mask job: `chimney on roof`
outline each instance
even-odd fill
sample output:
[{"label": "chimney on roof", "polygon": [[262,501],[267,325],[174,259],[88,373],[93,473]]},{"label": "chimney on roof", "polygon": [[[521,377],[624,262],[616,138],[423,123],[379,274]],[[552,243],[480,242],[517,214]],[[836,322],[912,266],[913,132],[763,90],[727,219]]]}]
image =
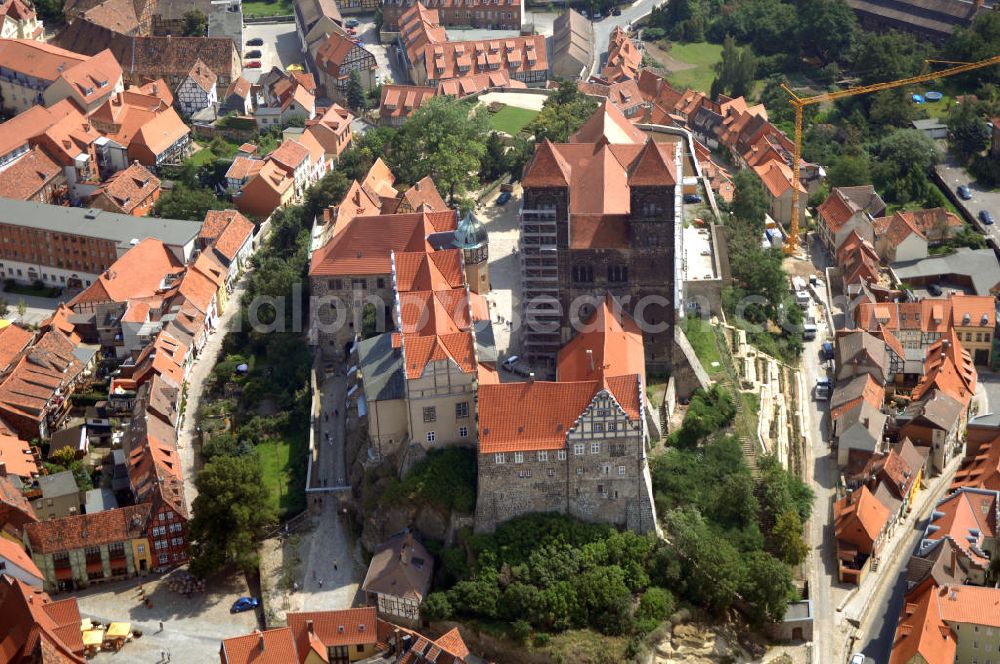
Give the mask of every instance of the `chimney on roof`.
[{"label": "chimney on roof", "polygon": [[0,462],[0,477],[6,477],[8,474],[5,462]]},{"label": "chimney on roof", "polygon": [[528,383],[533,383],[535,378],[535,376],[534,372],[529,372],[528,377]]},{"label": "chimney on roof", "polygon": [[313,620],[310,619],[305,621],[305,625],[308,633],[310,634],[314,634],[314,625]]},{"label": "chimney on roof", "polygon": [[595,368],[593,353],[593,349],[587,349],[586,354],[588,359],[591,372],[594,372]]},{"label": "chimney on roof", "polygon": [[265,639],[262,631],[258,630],[256,631],[259,641],[259,647],[261,651],[265,651]]}]

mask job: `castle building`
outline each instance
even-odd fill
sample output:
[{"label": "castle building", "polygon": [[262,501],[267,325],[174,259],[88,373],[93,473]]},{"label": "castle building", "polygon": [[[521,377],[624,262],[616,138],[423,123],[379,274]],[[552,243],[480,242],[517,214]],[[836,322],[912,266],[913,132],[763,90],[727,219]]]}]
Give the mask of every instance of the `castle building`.
[{"label": "castle building", "polygon": [[646,451],[648,406],[644,386],[645,364],[642,334],[634,320],[623,312],[609,294],[586,322],[584,330],[558,353],[557,380],[508,383],[480,383],[478,396],[479,426],[478,488],[476,530],[490,533],[496,526],[517,516],[535,512],[559,512],[585,521],[611,524],[639,532],[651,532],[657,525]]},{"label": "castle building", "polygon": [[465,268],[465,277],[466,283],[472,292],[481,294],[490,291],[488,256],[488,234],[484,226],[473,214],[470,210],[458,225],[455,232],[455,247],[461,249]]},{"label": "castle building", "polygon": [[643,329],[646,360],[652,367],[668,365],[675,314],[675,251],[681,202],[679,181],[683,176],[683,145],[680,140],[653,141],[633,125],[607,99],[566,144],[540,143],[523,176],[524,196],[520,220],[521,260],[525,355],[537,366],[552,365],[559,348],[570,340],[575,325],[591,316],[607,292],[623,305]]}]

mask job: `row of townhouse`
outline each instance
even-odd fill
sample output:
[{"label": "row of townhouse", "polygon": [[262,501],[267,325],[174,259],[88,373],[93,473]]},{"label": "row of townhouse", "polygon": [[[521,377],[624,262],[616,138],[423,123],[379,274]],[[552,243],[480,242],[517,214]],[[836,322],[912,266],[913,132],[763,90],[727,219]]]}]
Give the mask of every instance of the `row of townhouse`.
[{"label": "row of townhouse", "polygon": [[440,12],[417,1],[400,16],[398,37],[395,46],[413,84],[434,87],[446,80],[484,73],[505,71],[510,79],[520,81],[529,87],[541,87],[549,78],[548,56],[544,36],[535,35],[464,41],[450,41],[440,21]]},{"label": "row of townhouse", "polygon": [[917,351],[923,361],[905,360],[897,339],[884,327],[873,334],[863,330],[841,330],[836,338],[835,385],[830,404],[831,434],[838,451],[838,465],[843,468],[856,464],[859,454],[862,462],[870,455],[885,451],[887,438],[899,439],[908,438],[919,447],[927,449],[929,473],[941,473],[953,457],[961,453],[962,437],[977,383],[977,374],[971,355],[963,346],[957,331],[953,328],[925,348]]},{"label": "row of townhouse", "polygon": [[510,30],[520,30],[522,17],[521,0],[454,0],[386,0],[382,5],[383,18],[382,31],[390,33],[400,32],[404,23],[404,15],[419,2],[438,12],[442,26],[451,27],[467,27],[483,29]]},{"label": "row of townhouse", "polygon": [[897,622],[890,660],[893,664],[983,664],[1000,660],[1000,588],[996,588],[996,560],[1000,553],[1000,420],[990,413],[969,421],[966,454],[947,495],[938,501],[927,522],[918,545],[907,565],[905,601]]},{"label": "row of townhouse", "polygon": [[179,403],[189,369],[213,328],[253,250],[254,224],[234,210],[211,211],[196,231],[192,250],[187,256],[152,236],[136,243],[75,298],[59,308],[46,324],[46,335],[73,335],[81,347],[99,348],[104,357],[119,365],[109,389],[109,408],[131,421],[121,444],[128,504],[107,509],[99,505],[81,514],[79,491],[59,491],[58,475],[38,480],[42,488],[34,521],[23,523],[20,529],[26,551],[40,571],[46,591],[73,590],[95,582],[141,575],[186,562],[188,506],[185,499],[183,471],[177,447],[177,433],[180,423]]},{"label": "row of townhouse", "polygon": [[[792,193],[797,183],[792,169],[794,149],[791,139],[769,121],[766,108],[761,104],[749,105],[743,97],[733,99],[725,96],[713,100],[698,91],[689,89],[681,91],[674,88],[663,78],[651,70],[640,70],[635,80],[644,102],[644,109],[632,117],[633,122],[685,127],[692,132],[697,143],[707,148],[699,158],[700,163],[709,161],[711,150],[724,150],[730,162],[742,169],[752,169],[761,180],[770,204],[770,216],[777,222],[787,226],[792,218]],[[821,187],[824,176],[821,166],[802,161],[797,184],[800,196],[811,194]],[[718,183],[724,186],[725,178]]]},{"label": "row of townhouse", "polygon": [[326,611],[290,612],[287,617],[287,626],[224,639],[220,644],[220,664],[248,664],[260,662],[264,658],[285,664],[308,664],[321,661],[336,664],[359,662],[370,664],[414,664],[431,661],[441,664],[469,664],[486,661],[471,655],[458,629],[454,628],[436,638],[431,638],[409,628],[398,625],[378,617],[373,607]]}]

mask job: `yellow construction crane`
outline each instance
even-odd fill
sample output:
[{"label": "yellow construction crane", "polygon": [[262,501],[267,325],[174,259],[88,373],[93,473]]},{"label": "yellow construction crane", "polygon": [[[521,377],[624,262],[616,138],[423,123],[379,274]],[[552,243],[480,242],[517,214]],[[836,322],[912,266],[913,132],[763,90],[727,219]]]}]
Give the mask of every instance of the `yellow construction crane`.
[{"label": "yellow construction crane", "polygon": [[911,85],[952,76],[992,65],[1000,64],[1000,54],[988,59],[971,63],[962,63],[928,60],[928,63],[938,62],[957,65],[950,68],[935,72],[931,72],[899,80],[855,87],[840,91],[831,92],[809,97],[799,97],[783,82],[782,87],[790,96],[790,103],[795,109],[795,134],[793,167],[792,216],[789,237],[785,245],[786,252],[790,253],[795,251],[799,240],[800,198],[800,175],[801,163],[803,110],[805,106]]}]

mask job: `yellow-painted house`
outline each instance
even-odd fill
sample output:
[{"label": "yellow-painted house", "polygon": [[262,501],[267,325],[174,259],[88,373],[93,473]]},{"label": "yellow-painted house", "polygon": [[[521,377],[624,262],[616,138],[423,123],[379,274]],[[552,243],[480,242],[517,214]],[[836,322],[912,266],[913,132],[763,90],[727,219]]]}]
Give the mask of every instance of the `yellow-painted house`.
[{"label": "yellow-painted house", "polygon": [[288,626],[292,631],[300,662],[304,664],[349,664],[378,654],[377,614],[374,606],[336,611],[294,612],[287,614]]}]

